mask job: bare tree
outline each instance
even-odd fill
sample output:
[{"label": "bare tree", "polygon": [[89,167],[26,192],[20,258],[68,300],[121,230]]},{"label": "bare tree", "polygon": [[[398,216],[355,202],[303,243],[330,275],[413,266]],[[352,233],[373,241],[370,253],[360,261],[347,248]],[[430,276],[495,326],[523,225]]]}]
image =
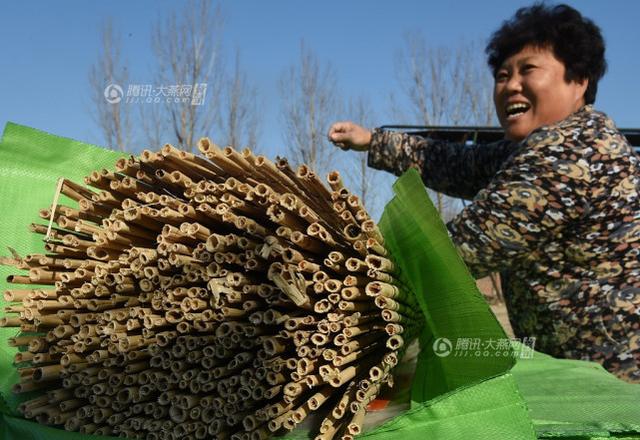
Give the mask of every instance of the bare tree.
[{"label": "bare tree", "polygon": [[335,120],[335,116],[339,111],[339,104],[335,74],[330,64],[321,64],[312,50],[308,48],[301,41],[300,50],[300,56],[298,64],[289,68],[280,78],[279,87],[281,95],[284,140],[287,145],[292,158],[298,162],[305,163],[319,173],[324,174],[330,166],[335,148],[329,144],[326,135],[329,124]]},{"label": "bare tree", "polygon": [[[492,96],[493,83],[480,49],[477,44],[462,44],[456,48],[429,48],[419,33],[406,38],[404,49],[400,56],[401,76],[400,83],[413,111],[414,122],[425,125],[496,125]],[[445,221],[452,219],[462,207],[460,201],[430,190],[431,195],[435,195],[437,207]],[[491,273],[487,280],[478,284],[488,298],[495,298],[498,303],[503,302],[499,276]]]},{"label": "bare tree", "polygon": [[[481,57],[482,51],[474,44],[462,44],[455,48],[447,47],[434,48],[427,46],[423,37],[418,34],[413,34],[405,38],[405,44],[398,57],[399,73],[398,79],[402,90],[409,103],[413,122],[423,125],[488,125],[494,121],[492,99],[492,81]],[[459,201],[430,190],[435,197],[437,207],[444,219],[449,221],[457,212],[461,206]],[[392,106],[398,107],[395,96]]]},{"label": "bare tree", "polygon": [[122,64],[120,40],[114,34],[114,30],[111,21],[107,21],[103,26],[101,33],[101,49],[98,59],[91,67],[89,73],[89,82],[91,90],[91,99],[93,103],[91,112],[92,117],[101,130],[105,144],[112,148],[124,151],[129,149],[131,141],[131,128],[130,107],[123,101],[124,95],[124,90],[127,86],[128,76],[127,68]]},{"label": "bare tree", "polygon": [[147,148],[153,150],[160,148],[168,139],[166,135],[166,120],[167,120],[164,107],[156,105],[139,105],[138,107],[142,131],[144,135],[147,145],[142,148]]},{"label": "bare tree", "polygon": [[219,115],[219,125],[222,141],[229,145],[239,148],[247,145],[256,151],[259,123],[257,109],[257,88],[248,82],[247,75],[241,70],[240,55],[239,50],[236,50],[234,67],[227,75],[224,82],[224,89],[222,93],[222,108],[224,112]]},{"label": "bare tree", "polygon": [[492,79],[482,57],[482,50],[475,43],[462,43],[456,47],[428,47],[420,34],[412,34],[405,37],[405,45],[399,54],[399,83],[411,105],[414,120],[425,125],[435,125],[490,124],[494,119],[492,99]]},{"label": "bare tree", "polygon": [[[361,152],[349,152],[353,155],[352,166],[352,170],[346,170],[347,179],[362,202],[369,212],[377,211],[377,203],[380,195],[376,188],[381,176],[382,172],[368,167],[368,154]],[[350,99],[347,108],[347,113],[351,119],[360,125],[366,127],[371,127],[374,119],[370,103],[365,97],[359,96],[360,97]]]},{"label": "bare tree", "polygon": [[[158,121],[152,121],[149,128],[154,129],[160,124],[171,127],[170,135],[178,145],[191,152],[199,137],[207,135],[216,122],[219,96],[224,69],[221,53],[221,42],[223,22],[220,8],[212,9],[210,0],[190,0],[185,5],[181,14],[172,14],[166,20],[160,21],[154,28],[152,42],[158,65],[160,90],[177,90],[179,99],[167,99],[162,93],[163,110],[159,112]],[[153,130],[146,135],[151,141]]]}]

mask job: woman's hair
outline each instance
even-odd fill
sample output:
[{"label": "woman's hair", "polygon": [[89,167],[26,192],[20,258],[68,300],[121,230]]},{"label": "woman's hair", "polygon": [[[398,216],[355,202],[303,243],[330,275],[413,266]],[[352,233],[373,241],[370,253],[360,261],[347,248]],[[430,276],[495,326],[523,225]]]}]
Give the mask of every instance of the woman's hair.
[{"label": "woman's hair", "polygon": [[599,27],[572,7],[563,4],[554,6],[537,3],[529,7],[520,8],[510,20],[506,20],[498,30],[493,33],[485,51],[488,56],[488,63],[493,72],[494,76],[504,61],[521,50],[526,46],[531,45],[542,48],[547,47],[551,49],[556,57],[565,65],[565,81],[588,79],[588,86],[584,94],[585,104],[591,104],[595,101],[598,81],[604,75],[607,66],[605,58],[605,44]]}]

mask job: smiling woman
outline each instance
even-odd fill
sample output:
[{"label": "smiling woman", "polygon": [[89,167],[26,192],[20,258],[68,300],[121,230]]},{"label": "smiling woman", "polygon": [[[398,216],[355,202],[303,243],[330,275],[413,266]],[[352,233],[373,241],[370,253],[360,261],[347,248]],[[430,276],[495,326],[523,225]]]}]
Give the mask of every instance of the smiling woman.
[{"label": "smiling woman", "polygon": [[495,32],[487,47],[488,61],[495,77],[494,101],[497,114],[507,139],[518,141],[523,139],[536,128],[560,121],[586,104],[592,104],[595,100],[598,82],[606,70],[605,47],[599,28],[572,8],[559,6],[550,11],[540,4],[532,7],[519,10],[513,20],[505,22],[501,28]]},{"label": "smiling woman", "polygon": [[467,145],[378,130],[370,131],[348,121],[332,125],[328,136],[337,146],[368,152],[369,166],[400,174],[410,167],[420,169],[425,186],[455,197],[474,199],[448,226],[451,237],[471,271],[479,278],[493,271],[501,272],[511,324],[517,337],[536,338],[536,348],[559,357],[596,360],[623,380],[640,383],[640,159],[607,116],[593,109],[598,82],[606,70],[604,41],[598,27],[570,6],[537,4],[519,10],[494,33],[487,47],[488,61],[494,75],[494,107],[505,132],[505,140],[485,145]]},{"label": "smiling woman", "polygon": [[588,83],[588,79],[565,81],[565,66],[554,54],[552,49],[528,45],[504,61],[495,75],[494,100],[498,118],[505,131],[505,139],[519,141],[523,139],[536,128],[557,122],[581,108],[585,103],[584,94]]}]

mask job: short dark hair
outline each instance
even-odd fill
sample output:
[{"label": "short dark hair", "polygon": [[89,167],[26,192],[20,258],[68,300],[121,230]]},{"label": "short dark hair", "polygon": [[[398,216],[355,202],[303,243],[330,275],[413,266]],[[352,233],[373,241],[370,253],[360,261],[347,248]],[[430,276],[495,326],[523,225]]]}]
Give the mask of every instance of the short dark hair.
[{"label": "short dark hair", "polygon": [[562,4],[554,6],[548,6],[542,3],[537,3],[531,6],[520,8],[511,19],[503,22],[501,27],[493,33],[485,51],[488,56],[488,63],[493,72],[494,76],[505,60],[529,45],[552,48],[554,54],[565,66],[565,81],[588,79],[588,86],[584,94],[585,104],[591,104],[595,101],[598,82],[605,72],[607,67],[605,56],[605,43],[599,27],[572,7]]}]

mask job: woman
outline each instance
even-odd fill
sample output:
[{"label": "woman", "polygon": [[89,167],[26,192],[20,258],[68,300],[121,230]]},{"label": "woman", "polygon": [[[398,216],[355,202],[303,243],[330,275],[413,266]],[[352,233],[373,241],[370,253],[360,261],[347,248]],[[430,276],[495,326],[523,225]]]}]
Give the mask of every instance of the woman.
[{"label": "woman", "polygon": [[331,127],[328,138],[340,147],[368,151],[369,166],[400,174],[411,166],[419,169],[427,186],[452,196],[474,199],[448,226],[454,243],[476,278],[498,270],[502,273],[508,310],[516,337],[536,337],[536,348],[555,356],[598,361],[617,376],[631,382],[640,382],[640,196],[639,159],[608,117],[593,109],[598,81],[606,70],[603,39],[598,26],[569,6],[537,4],[520,10],[493,35],[486,49],[495,80],[494,105],[506,139],[493,144],[470,146],[375,130],[371,132],[351,122],[338,122]]}]

